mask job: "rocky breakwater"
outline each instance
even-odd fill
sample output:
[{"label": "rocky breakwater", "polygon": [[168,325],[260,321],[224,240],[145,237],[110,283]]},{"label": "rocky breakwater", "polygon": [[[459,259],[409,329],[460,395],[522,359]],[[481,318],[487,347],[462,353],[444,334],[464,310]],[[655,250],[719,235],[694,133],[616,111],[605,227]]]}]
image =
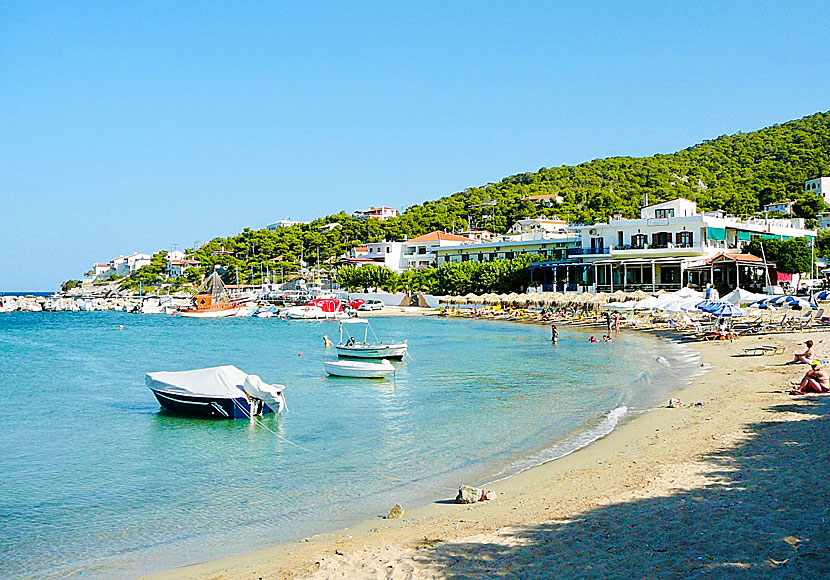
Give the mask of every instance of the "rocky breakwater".
[{"label": "rocky breakwater", "polygon": [[13,312],[18,311],[25,312],[100,311],[114,310],[125,311],[131,311],[139,306],[140,299],[132,297],[91,298],[57,295],[48,297],[40,296],[7,296],[0,299],[0,312]]}]

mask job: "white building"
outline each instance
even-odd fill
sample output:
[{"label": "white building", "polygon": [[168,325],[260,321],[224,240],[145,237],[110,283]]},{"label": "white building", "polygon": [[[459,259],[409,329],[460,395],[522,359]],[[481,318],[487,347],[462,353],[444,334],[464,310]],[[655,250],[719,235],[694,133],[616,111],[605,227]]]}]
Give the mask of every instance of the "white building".
[{"label": "white building", "polygon": [[373,207],[366,210],[359,210],[354,212],[354,216],[359,219],[375,219],[379,221],[385,221],[391,218],[397,217],[399,214],[398,210],[390,207],[381,206],[379,207]]},{"label": "white building", "polygon": [[568,223],[557,218],[541,218],[530,218],[519,220],[511,226],[504,238],[513,241],[523,241],[560,238],[570,236],[572,233]]},{"label": "white building", "polygon": [[821,177],[814,179],[806,180],[804,189],[806,193],[814,193],[824,200],[826,203],[830,204],[830,177]]},{"label": "white building", "polygon": [[476,243],[465,237],[436,230],[427,234],[403,242],[403,259],[405,262],[405,269],[414,270],[437,265],[436,256],[435,251],[440,248],[462,244],[468,245]]},{"label": "white building", "polygon": [[276,231],[281,228],[285,228],[297,225],[305,224],[309,224],[311,222],[303,221],[293,220],[289,218],[278,220],[274,223],[268,225],[266,229],[270,231]]},{"label": "white building", "polygon": [[110,265],[111,273],[120,276],[126,276],[137,270],[143,266],[151,264],[151,255],[135,252],[128,256],[120,256],[110,261]]},{"label": "white building", "polygon": [[830,227],[830,212],[824,212],[817,215],[818,223],[818,229],[824,229]]},{"label": "white building", "polygon": [[579,286],[600,291],[641,288],[652,291],[661,289],[676,290],[688,284],[700,286],[706,281],[690,272],[706,264],[708,260],[719,254],[741,255],[742,248],[754,238],[771,239],[785,239],[816,236],[815,230],[804,229],[804,219],[775,219],[753,218],[742,220],[719,212],[699,213],[694,202],[680,198],[642,208],[640,219],[612,219],[607,222],[578,227],[581,239],[581,248],[569,251],[572,260],[549,265],[551,271],[544,273],[544,284],[568,287]]}]

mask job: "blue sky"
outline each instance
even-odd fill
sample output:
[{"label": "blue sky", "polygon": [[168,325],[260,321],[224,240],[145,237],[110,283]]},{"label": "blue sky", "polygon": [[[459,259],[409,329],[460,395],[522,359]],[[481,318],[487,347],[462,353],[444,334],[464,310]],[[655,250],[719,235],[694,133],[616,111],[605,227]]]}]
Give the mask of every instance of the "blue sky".
[{"label": "blue sky", "polygon": [[0,11],[0,291],[56,289],[63,280],[80,277],[93,263],[135,251],[151,252],[261,227],[283,217],[304,219],[381,204],[401,208],[540,167],[575,164],[603,156],[666,154],[719,135],[756,129],[829,109],[830,84],[822,24],[830,19],[830,6],[822,3],[674,3],[606,2],[471,3],[161,2],[4,2]]}]

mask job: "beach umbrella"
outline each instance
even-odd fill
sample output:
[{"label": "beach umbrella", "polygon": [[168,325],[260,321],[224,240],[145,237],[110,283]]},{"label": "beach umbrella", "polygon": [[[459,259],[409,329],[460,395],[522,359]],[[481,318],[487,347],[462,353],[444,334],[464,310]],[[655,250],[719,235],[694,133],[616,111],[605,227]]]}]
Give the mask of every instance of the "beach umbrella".
[{"label": "beach umbrella", "polygon": [[767,295],[753,293],[742,288],[738,288],[722,297],[721,300],[730,302],[737,305],[742,303],[755,302],[767,298]]},{"label": "beach umbrella", "polygon": [[636,290],[636,291],[628,295],[629,299],[639,300],[643,300],[651,296],[647,293],[642,290]]},{"label": "beach umbrella", "polygon": [[526,295],[529,302],[535,303],[540,305],[544,303],[545,297],[541,294],[537,292],[533,292]]},{"label": "beach umbrella", "polygon": [[617,290],[611,294],[611,295],[614,301],[622,302],[626,301],[626,300],[628,296],[626,292],[622,290]]},{"label": "beach umbrella", "polygon": [[815,309],[817,308],[817,304],[796,296],[786,296],[784,302],[785,305],[788,305],[792,308],[800,309],[804,309],[808,308]]},{"label": "beach umbrella", "polygon": [[615,302],[607,304],[606,307],[608,310],[621,311],[629,311],[633,310],[638,301],[633,300],[631,301],[619,302]]},{"label": "beach umbrella", "polygon": [[712,301],[706,300],[696,304],[697,309],[717,317],[743,316],[745,313],[742,309],[729,302],[719,300],[717,301]]},{"label": "beach umbrella", "polygon": [[526,294],[520,294],[514,301],[514,303],[521,305],[527,305],[530,301],[531,303],[531,298]]},{"label": "beach umbrella", "polygon": [[649,310],[654,308],[660,304],[659,298],[652,296],[647,296],[647,297],[636,302],[634,309],[637,310]]},{"label": "beach umbrella", "polygon": [[830,291],[826,290],[818,292],[814,297],[814,300],[822,300],[820,301],[830,300]]},{"label": "beach umbrella", "polygon": [[694,290],[688,287],[685,287],[675,293],[677,296],[683,298],[697,298],[703,300],[704,294],[700,292]]},{"label": "beach umbrella", "polygon": [[500,303],[500,298],[498,294],[494,293],[487,293],[482,296],[483,303],[492,305]]},{"label": "beach umbrella", "polygon": [[464,296],[464,297],[469,304],[480,304],[483,302],[482,301],[481,297],[473,293],[468,293],[468,294]]}]

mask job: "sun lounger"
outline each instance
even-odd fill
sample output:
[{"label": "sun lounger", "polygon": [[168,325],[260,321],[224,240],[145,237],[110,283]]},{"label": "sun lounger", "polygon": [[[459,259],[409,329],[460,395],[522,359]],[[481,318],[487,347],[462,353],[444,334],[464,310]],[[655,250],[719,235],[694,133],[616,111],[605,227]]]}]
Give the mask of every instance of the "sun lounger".
[{"label": "sun lounger", "polygon": [[775,354],[784,353],[784,349],[785,348],[771,345],[764,345],[760,346],[748,347],[743,349],[744,354],[748,356],[753,356],[771,354]]}]

